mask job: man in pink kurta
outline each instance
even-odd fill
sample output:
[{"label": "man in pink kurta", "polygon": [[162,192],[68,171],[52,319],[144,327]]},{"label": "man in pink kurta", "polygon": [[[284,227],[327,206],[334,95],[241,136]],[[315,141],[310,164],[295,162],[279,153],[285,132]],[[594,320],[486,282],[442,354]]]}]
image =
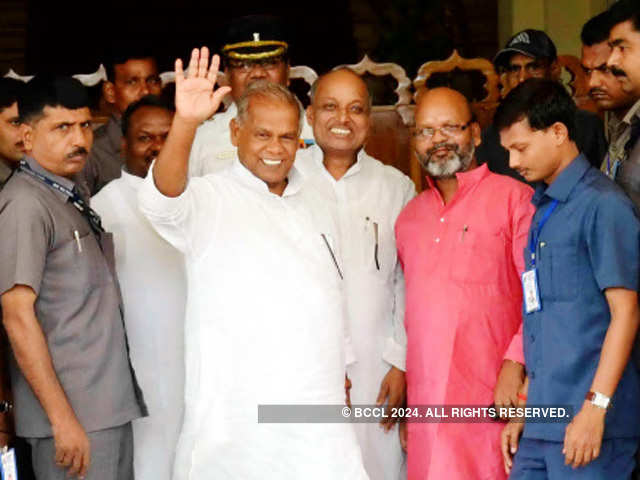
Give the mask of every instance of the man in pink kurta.
[{"label": "man in pink kurta", "polygon": [[[522,292],[520,274],[523,268],[523,251],[534,209],[530,201],[533,192],[529,187],[508,177],[491,173],[485,165],[477,166],[473,151],[480,141],[480,128],[473,119],[467,102],[461,94],[449,89],[441,88],[429,91],[421,97],[416,109],[415,149],[421,163],[428,173],[428,188],[408,204],[397,219],[396,228],[397,245],[406,280],[407,382],[408,406],[445,405],[489,407],[499,396],[494,390],[516,389],[509,397],[516,396],[520,380],[509,379],[507,368],[523,364],[521,325]],[[505,478],[500,449],[501,423],[407,423],[408,480],[493,480]]]}]

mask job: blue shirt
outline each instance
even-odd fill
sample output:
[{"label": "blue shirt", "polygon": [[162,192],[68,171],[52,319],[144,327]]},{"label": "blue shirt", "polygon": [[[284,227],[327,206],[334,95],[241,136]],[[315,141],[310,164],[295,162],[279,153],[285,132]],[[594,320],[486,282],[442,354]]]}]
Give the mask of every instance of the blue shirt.
[{"label": "blue shirt", "polygon": [[[602,347],[610,322],[610,311],[604,293],[606,288],[617,287],[638,290],[640,255],[640,223],[631,202],[618,187],[601,172],[590,166],[586,158],[581,154],[568,165],[549,186],[539,185],[531,201],[537,208],[530,229],[528,246],[538,223],[555,199],[558,204],[541,231],[536,249],[536,263],[542,310],[524,315],[524,346],[525,360],[530,381],[527,404],[531,406],[571,406],[573,415],[578,413],[591,386],[599,361]],[[605,438],[640,437],[640,387],[637,369],[629,362],[612,399],[613,406],[606,415]],[[523,436],[551,441],[563,441],[567,423],[538,423],[526,422]],[[527,269],[531,268],[531,255],[527,248],[524,253]]]}]

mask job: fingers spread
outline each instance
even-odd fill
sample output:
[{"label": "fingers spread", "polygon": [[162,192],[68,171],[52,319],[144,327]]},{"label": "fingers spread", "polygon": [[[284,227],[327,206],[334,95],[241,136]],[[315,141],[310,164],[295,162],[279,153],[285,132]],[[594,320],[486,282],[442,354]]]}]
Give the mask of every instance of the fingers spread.
[{"label": "fingers spread", "polygon": [[188,75],[187,73],[188,78],[192,78],[196,76],[197,74],[198,65],[199,61],[199,51],[196,47],[192,51],[192,52],[188,67]]},{"label": "fingers spread", "polygon": [[215,83],[217,76],[219,70],[220,58],[218,55],[214,55],[212,58],[208,73],[207,74],[207,78],[213,83]]},{"label": "fingers spread", "polygon": [[212,93],[213,101],[218,103],[222,102],[223,97],[227,95],[227,94],[231,92],[231,88],[226,86],[225,87],[221,87]]},{"label": "fingers spread", "polygon": [[180,83],[181,84],[184,79],[183,63],[181,59],[176,59],[174,66],[175,74],[175,82],[177,87]]},{"label": "fingers spread", "polygon": [[199,78],[204,77],[207,75],[209,59],[208,56],[208,47],[202,47],[200,51],[200,57],[199,59],[197,75]]}]

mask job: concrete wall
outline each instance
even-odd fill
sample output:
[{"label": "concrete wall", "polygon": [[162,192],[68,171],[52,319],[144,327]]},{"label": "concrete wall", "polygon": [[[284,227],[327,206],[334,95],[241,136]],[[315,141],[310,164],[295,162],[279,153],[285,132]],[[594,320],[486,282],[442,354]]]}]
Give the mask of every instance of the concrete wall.
[{"label": "concrete wall", "polygon": [[498,36],[500,46],[504,46],[508,40],[514,33],[527,28],[533,28],[543,30],[549,35],[556,44],[559,54],[571,54],[579,56],[581,47],[580,38],[580,32],[584,23],[590,18],[606,9],[615,0],[498,0]]}]

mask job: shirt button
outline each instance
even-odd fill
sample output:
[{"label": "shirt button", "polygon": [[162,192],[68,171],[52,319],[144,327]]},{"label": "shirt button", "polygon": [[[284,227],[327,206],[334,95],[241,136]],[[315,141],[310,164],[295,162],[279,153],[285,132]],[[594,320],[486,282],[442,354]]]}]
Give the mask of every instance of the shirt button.
[{"label": "shirt button", "polygon": [[443,217],[441,219],[440,217],[440,222],[443,223],[445,222],[443,221],[445,221]]},{"label": "shirt button", "polygon": [[532,335],[531,334],[530,339],[532,343],[535,342],[535,337],[536,336]]},{"label": "shirt button", "polygon": [[531,379],[535,379],[535,372],[531,371],[530,373],[529,371],[529,375]]},{"label": "shirt button", "polygon": [[540,245],[541,248],[546,246],[546,242],[541,242]]},{"label": "shirt button", "polygon": [[440,241],[439,237],[438,239],[437,237],[435,240],[436,243],[439,243]]}]

